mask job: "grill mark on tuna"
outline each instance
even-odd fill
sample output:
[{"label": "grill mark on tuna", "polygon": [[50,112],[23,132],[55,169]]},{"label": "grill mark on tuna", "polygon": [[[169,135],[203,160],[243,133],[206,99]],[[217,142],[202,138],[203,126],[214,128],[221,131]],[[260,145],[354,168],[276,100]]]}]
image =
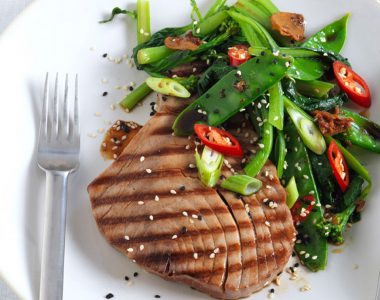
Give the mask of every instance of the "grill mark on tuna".
[{"label": "grill mark on tuna", "polygon": [[[168,234],[153,234],[149,236],[142,236],[136,237],[130,236],[128,241],[123,237],[115,238],[110,241],[114,244],[125,244],[130,245],[142,243],[147,242],[151,242],[168,240],[172,241],[172,237],[174,233]],[[227,226],[223,228],[211,228],[207,230],[205,229],[191,231],[189,230],[184,234],[176,233],[179,239],[191,236],[196,236],[199,234],[205,234],[203,235],[212,234],[219,234],[225,232],[233,232],[236,228],[233,226]],[[264,244],[272,242],[269,236],[265,236],[262,238],[258,238],[256,241]],[[252,241],[244,241],[240,244],[248,248],[254,246]],[[251,224],[245,224],[244,222],[240,228],[244,228],[251,227]],[[237,247],[237,244],[235,244],[227,247],[232,250],[235,247]],[[282,233],[275,233],[273,237],[278,238]],[[118,224],[124,223],[123,221]]]},{"label": "grill mark on tuna", "polygon": [[145,169],[137,172],[133,172],[125,174],[120,175],[116,177],[114,176],[105,176],[96,178],[92,183],[92,186],[96,186],[108,184],[114,184],[132,180],[136,180],[149,179],[149,180],[160,179],[167,177],[173,178],[174,177],[182,176],[181,169],[167,169],[163,170],[152,170],[152,173],[147,173]]},{"label": "grill mark on tuna", "polygon": [[[156,195],[160,197],[160,201],[166,198],[171,199],[172,195],[170,191],[166,192],[146,193],[146,192],[139,194],[136,193],[131,195],[118,195],[114,197],[108,197],[92,198],[92,205],[94,209],[99,206],[112,204],[116,203],[135,202],[142,200],[143,201],[154,201]],[[216,193],[213,189],[207,189],[203,188],[201,189],[188,190],[182,191],[178,191],[181,197],[187,197],[191,196],[192,197],[200,195],[202,196],[213,195]]]},{"label": "grill mark on tuna", "polygon": [[[186,151],[185,146],[181,145],[178,147],[163,147],[157,150],[143,152],[139,155],[141,156],[145,156],[143,157],[153,159],[158,159],[163,156],[185,155],[188,155],[194,158],[193,148],[187,149]],[[134,159],[137,156],[129,154],[123,154],[125,155],[121,155],[118,159],[118,162],[122,162]]]},{"label": "grill mark on tuna", "polygon": [[173,130],[171,126],[162,126],[164,127],[159,127],[152,129],[151,134],[154,136],[171,135],[173,132]]}]

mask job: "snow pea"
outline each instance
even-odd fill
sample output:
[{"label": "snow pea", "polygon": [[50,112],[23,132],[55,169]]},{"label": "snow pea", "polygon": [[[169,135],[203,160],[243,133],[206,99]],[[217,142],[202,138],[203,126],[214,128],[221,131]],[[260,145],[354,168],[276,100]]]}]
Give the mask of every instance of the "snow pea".
[{"label": "snow pea", "polygon": [[317,80],[308,81],[296,80],[296,83],[295,83],[297,91],[306,96],[313,97],[321,99],[326,99],[328,96],[331,89],[335,87],[335,84],[328,82]]},{"label": "snow pea", "polygon": [[283,130],[284,108],[283,92],[282,89],[281,82],[279,82],[269,89],[269,101],[270,105],[269,108],[268,121],[275,127],[280,130]]},{"label": "snow pea", "polygon": [[315,205],[305,221],[301,222],[296,228],[298,233],[295,245],[295,249],[302,263],[312,271],[316,272],[325,268],[327,261],[327,241],[318,231],[313,223],[322,218],[323,214],[320,205],[320,201],[318,192],[313,175],[308,152],[299,135],[294,125],[289,120],[284,129],[284,133],[286,136],[286,148],[288,149],[286,159],[288,167],[284,171],[283,177],[287,183],[294,176],[296,181],[300,197],[312,194],[315,199]]},{"label": "snow pea", "polygon": [[323,76],[323,75],[327,69],[327,65],[322,61],[318,59],[308,58],[294,58],[294,61],[291,67],[289,68],[288,73],[289,76],[300,80],[314,80],[318,79]]},{"label": "snow pea", "polygon": [[241,65],[235,70],[231,71],[220,80],[179,114],[173,125],[173,130],[176,135],[188,135],[193,133],[193,127],[196,122],[204,122],[212,126],[218,126],[244,108],[284,77],[287,69],[287,63],[292,60],[287,57],[279,57],[275,56],[269,51],[264,51],[260,57],[253,58]]},{"label": "snow pea", "polygon": [[[271,153],[273,145],[273,127],[268,120],[268,113],[265,107],[260,108],[260,113],[262,121],[262,138],[259,143],[260,149],[247,165],[245,166],[244,170],[247,175],[254,177],[258,174],[268,159]],[[250,114],[250,118],[257,118],[257,115]]]},{"label": "snow pea", "polygon": [[338,20],[328,25],[313,35],[300,46],[303,47],[314,49],[325,52],[330,51],[337,53],[339,53],[343,47],[346,39],[347,28],[347,24],[350,14],[346,14],[345,16]]},{"label": "snow pea", "polygon": [[277,174],[279,178],[281,178],[283,174],[285,160],[286,154],[286,148],[284,136],[282,131],[278,130],[277,129],[277,134],[274,151],[274,156],[275,160],[273,160],[277,162]]}]

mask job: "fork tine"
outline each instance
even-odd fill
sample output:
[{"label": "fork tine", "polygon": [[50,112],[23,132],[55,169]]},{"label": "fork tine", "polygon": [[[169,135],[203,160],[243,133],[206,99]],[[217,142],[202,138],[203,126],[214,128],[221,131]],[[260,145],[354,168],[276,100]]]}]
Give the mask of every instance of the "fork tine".
[{"label": "fork tine", "polygon": [[79,118],[78,114],[79,109],[78,98],[78,74],[76,74],[75,81],[75,88],[74,107],[74,124],[73,135],[75,139],[75,136],[79,136]]},{"label": "fork tine", "polygon": [[68,100],[68,74],[66,74],[65,81],[64,99],[63,106],[63,119],[62,123],[63,129],[63,135],[64,133],[67,137],[69,134],[69,118],[68,113],[69,115]]},{"label": "fork tine", "polygon": [[58,137],[58,135],[59,122],[58,117],[59,111],[58,98],[58,73],[56,74],[55,85],[54,95],[53,104],[53,122],[52,127],[54,131],[55,137]]},{"label": "fork tine", "polygon": [[43,103],[42,107],[42,111],[40,123],[39,138],[42,139],[46,139],[48,134],[48,107],[49,87],[49,73],[46,73],[44,89]]}]

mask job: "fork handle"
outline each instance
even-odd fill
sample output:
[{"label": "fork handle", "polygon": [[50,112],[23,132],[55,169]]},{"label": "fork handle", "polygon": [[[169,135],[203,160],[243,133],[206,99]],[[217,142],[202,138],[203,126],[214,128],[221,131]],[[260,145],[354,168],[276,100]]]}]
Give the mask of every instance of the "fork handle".
[{"label": "fork handle", "polygon": [[44,220],[44,229],[42,255],[40,291],[40,300],[61,300],[63,295],[63,279],[64,263],[65,241],[66,210],[67,198],[67,181],[69,172],[64,172],[46,171],[46,194]]}]

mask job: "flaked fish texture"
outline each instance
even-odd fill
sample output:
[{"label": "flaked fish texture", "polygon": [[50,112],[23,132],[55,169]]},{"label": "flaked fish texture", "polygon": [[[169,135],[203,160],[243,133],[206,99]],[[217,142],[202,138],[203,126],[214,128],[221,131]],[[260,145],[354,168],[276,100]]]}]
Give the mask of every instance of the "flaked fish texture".
[{"label": "flaked fish texture", "polygon": [[[187,103],[182,99],[159,96],[158,111],[136,135],[116,160],[88,186],[88,190],[95,219],[100,230],[111,245],[134,261],[144,269],[165,279],[184,283],[212,296],[221,299],[235,299],[248,296],[270,283],[285,266],[291,254],[295,238],[295,231],[290,212],[285,202],[286,194],[277,177],[275,167],[268,161],[257,177],[263,182],[262,190],[251,196],[243,197],[220,188],[209,188],[204,186],[198,178],[194,155],[196,141],[192,138],[173,136],[171,127],[177,115]],[[240,141],[243,147],[250,155],[254,155],[256,134],[240,119],[231,122],[231,131]],[[241,159],[226,157],[222,172],[226,177],[236,173],[243,173]]]}]

